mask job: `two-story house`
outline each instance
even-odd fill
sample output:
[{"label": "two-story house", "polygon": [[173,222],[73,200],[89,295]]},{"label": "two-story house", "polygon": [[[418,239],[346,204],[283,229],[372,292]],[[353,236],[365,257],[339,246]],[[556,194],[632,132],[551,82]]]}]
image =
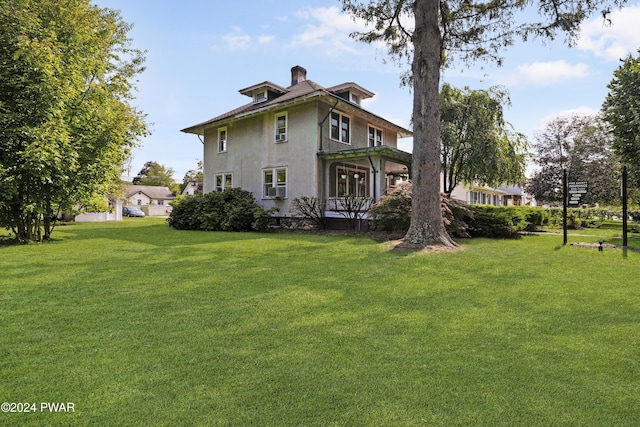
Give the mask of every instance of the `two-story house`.
[{"label": "two-story house", "polygon": [[291,201],[296,197],[315,196],[322,200],[329,200],[351,195],[378,200],[397,179],[407,179],[410,174],[411,154],[397,149],[398,139],[412,136],[410,131],[364,109],[361,104],[362,100],[373,97],[373,93],[355,83],[346,83],[326,88],[306,78],[307,71],[298,65],[291,69],[291,86],[283,87],[267,81],[253,85],[239,91],[250,98],[250,103],[181,131],[198,135],[204,146],[204,193],[238,187],[252,192],[257,201],[265,208],[278,207],[280,217],[291,216]]}]

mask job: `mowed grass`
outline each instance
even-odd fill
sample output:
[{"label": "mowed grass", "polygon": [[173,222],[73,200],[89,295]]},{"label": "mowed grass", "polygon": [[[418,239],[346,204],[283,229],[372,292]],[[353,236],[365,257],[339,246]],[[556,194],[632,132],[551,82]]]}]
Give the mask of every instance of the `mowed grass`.
[{"label": "mowed grass", "polygon": [[[462,243],[463,251],[422,254],[395,251],[371,238],[280,233],[209,233],[172,230],[159,219],[128,219],[121,223],[79,224],[58,227],[54,242],[40,245],[0,246],[0,402],[36,402],[37,413],[0,413],[0,425],[277,426],[636,426],[640,418],[640,253],[561,246],[562,236],[527,236],[519,240],[470,240]],[[40,402],[73,402],[74,413],[40,411]],[[592,237],[569,237],[573,240],[598,241]]]}]

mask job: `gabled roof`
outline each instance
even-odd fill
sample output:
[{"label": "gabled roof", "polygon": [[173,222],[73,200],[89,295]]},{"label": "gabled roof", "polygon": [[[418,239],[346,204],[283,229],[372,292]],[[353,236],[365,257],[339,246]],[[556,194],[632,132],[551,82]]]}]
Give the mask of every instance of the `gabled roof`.
[{"label": "gabled roof", "polygon": [[174,196],[169,188],[165,186],[154,186],[136,185],[132,185],[127,188],[127,190],[125,194],[125,198],[129,198],[134,195],[140,192],[146,195],[149,199],[158,200],[163,200],[174,199]]},{"label": "gabled roof", "polygon": [[356,84],[351,82],[327,88],[305,78],[301,81],[286,88],[283,88],[268,81],[245,88],[239,91],[243,94],[250,96],[253,92],[262,88],[266,88],[277,94],[282,93],[279,97],[263,102],[251,102],[228,112],[192,126],[182,129],[182,132],[203,135],[206,128],[223,124],[230,119],[235,119],[263,112],[270,109],[281,108],[291,103],[305,101],[312,98],[325,98],[329,104],[341,103],[344,108],[358,111],[370,117],[372,120],[394,129],[402,137],[412,136],[412,132],[366,110],[360,106],[348,101],[336,94],[350,90],[358,93],[363,98],[371,97],[375,94]]}]

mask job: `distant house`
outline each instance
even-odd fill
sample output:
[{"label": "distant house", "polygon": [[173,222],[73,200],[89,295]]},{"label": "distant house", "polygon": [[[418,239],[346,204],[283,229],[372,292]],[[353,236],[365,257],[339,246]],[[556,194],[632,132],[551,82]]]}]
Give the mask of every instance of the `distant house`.
[{"label": "distant house", "polygon": [[194,181],[189,181],[186,185],[181,194],[184,195],[193,195],[197,193],[202,191],[202,182]]},{"label": "distant house", "polygon": [[[204,193],[238,187],[252,192],[257,201],[265,208],[277,207],[279,216],[291,216],[292,200],[304,196],[315,196],[322,200],[337,200],[344,196],[369,197],[377,200],[398,181],[409,177],[411,165],[411,154],[397,149],[398,139],[413,136],[410,131],[363,108],[362,101],[375,95],[352,81],[326,88],[306,78],[308,72],[298,65],[291,69],[291,85],[286,88],[267,81],[239,90],[241,94],[251,98],[249,103],[206,121],[181,130],[204,138],[203,189]],[[336,205],[329,203],[327,216],[336,215]]]},{"label": "distant house", "polygon": [[75,215],[74,220],[76,222],[93,222],[116,221],[122,221],[122,209],[123,205],[122,200],[117,197],[108,195],[106,197],[109,210],[105,212],[94,212],[82,213]]},{"label": "distant house", "polygon": [[499,188],[495,188],[473,184],[463,184],[456,185],[451,194],[452,198],[459,200],[468,204],[475,204],[501,206],[512,206],[535,205],[535,201],[533,197],[526,194],[523,189],[517,186],[504,186]]},{"label": "distant house", "polygon": [[136,206],[145,212],[146,215],[164,215],[170,213],[172,208],[169,204],[174,198],[174,196],[167,186],[154,186],[132,185],[126,188],[124,199],[124,206]]}]

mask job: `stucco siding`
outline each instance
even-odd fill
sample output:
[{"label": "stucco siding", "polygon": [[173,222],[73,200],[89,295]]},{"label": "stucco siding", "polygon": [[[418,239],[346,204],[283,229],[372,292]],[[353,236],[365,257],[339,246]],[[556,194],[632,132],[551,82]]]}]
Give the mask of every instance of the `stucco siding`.
[{"label": "stucco siding", "polygon": [[[316,156],[318,141],[317,128],[318,116],[316,103],[309,103],[278,110],[239,120],[225,126],[227,131],[227,152],[218,152],[218,131],[221,127],[210,128],[205,131],[204,158],[204,193],[215,191],[215,176],[219,174],[232,174],[233,186],[252,192],[257,201],[265,208],[277,207],[280,211],[278,215],[288,215],[292,198],[315,195],[318,187],[318,161]],[[263,196],[263,174],[265,169],[287,168],[287,197],[283,200],[274,200]],[[276,142],[276,116],[287,113],[287,138],[285,142]]]}]

